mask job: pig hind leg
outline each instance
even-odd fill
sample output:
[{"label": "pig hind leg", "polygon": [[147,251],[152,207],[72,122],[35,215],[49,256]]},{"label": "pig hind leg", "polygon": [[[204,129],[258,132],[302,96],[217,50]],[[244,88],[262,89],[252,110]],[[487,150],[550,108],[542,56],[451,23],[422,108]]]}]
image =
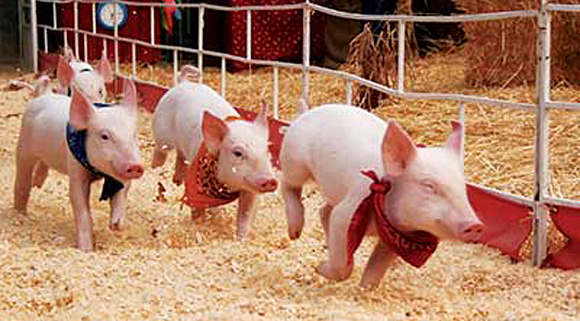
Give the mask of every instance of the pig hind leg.
[{"label": "pig hind leg", "polygon": [[19,211],[26,211],[27,204],[29,199],[31,189],[32,189],[34,169],[38,161],[36,158],[26,155],[23,156],[21,152],[17,152],[16,176],[15,180],[14,193],[14,208]]},{"label": "pig hind leg", "polygon": [[34,168],[33,181],[33,185],[38,188],[42,187],[48,175],[48,172],[49,168],[44,162],[40,161],[39,160]]},{"label": "pig hind leg", "polygon": [[302,187],[311,176],[307,169],[303,166],[290,166],[289,170],[285,170],[283,176],[281,186],[281,190],[285,205],[285,211],[288,223],[288,231],[290,239],[294,240],[300,237],[304,224],[304,207],[301,201]]},{"label": "pig hind leg", "polygon": [[319,212],[321,224],[324,230],[327,244],[328,244],[328,232],[329,218],[333,208],[330,204],[326,203],[320,208]]},{"label": "pig hind leg", "polygon": [[[357,205],[356,203],[347,198],[338,203],[331,211],[329,216],[327,238],[328,256],[328,260],[320,264],[317,268],[317,272],[328,279],[341,281],[349,277],[352,272],[353,264],[349,264],[347,245],[347,238],[350,221]],[[353,201],[356,199],[352,198]]]},{"label": "pig hind leg", "polygon": [[187,167],[186,160],[185,156],[181,151],[177,150],[175,162],[175,169],[173,178],[173,182],[178,186],[182,184],[185,179]]}]

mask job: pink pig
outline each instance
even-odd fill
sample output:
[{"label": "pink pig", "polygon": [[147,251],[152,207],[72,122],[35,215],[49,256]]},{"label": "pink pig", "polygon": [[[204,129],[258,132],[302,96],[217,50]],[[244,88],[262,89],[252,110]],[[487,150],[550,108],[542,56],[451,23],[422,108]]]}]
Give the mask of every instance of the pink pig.
[{"label": "pink pig", "polygon": [[[105,186],[101,199],[110,199],[111,210],[110,229],[119,229],[126,212],[127,193],[130,186],[130,180],[139,178],[143,173],[143,167],[140,160],[137,134],[137,107],[135,86],[132,81],[127,81],[124,90],[124,99],[122,104],[109,106],[105,108],[96,108],[87,97],[74,87],[72,99],[63,95],[48,93],[31,101],[24,112],[16,154],[16,173],[14,195],[14,208],[25,213],[32,186],[41,187],[47,177],[49,168],[69,176],[69,194],[76,224],[76,239],[78,248],[84,251],[91,251],[93,247],[92,221],[89,204],[90,184],[99,177],[105,177]],[[110,182],[112,187],[106,195],[107,186]]]},{"label": "pink pig", "polygon": [[[443,148],[417,148],[406,132],[393,121],[387,123],[370,113],[352,106],[333,104],[313,109],[300,115],[290,126],[283,142],[280,159],[283,176],[281,186],[289,228],[290,239],[300,238],[304,223],[304,209],[300,198],[303,185],[311,179],[316,182],[326,201],[320,212],[321,221],[325,230],[328,250],[328,260],[318,265],[317,272],[329,279],[342,280],[350,276],[353,265],[349,262],[347,233],[353,216],[359,205],[370,193],[371,180],[360,172],[371,170],[391,183],[391,188],[384,198],[384,213],[391,225],[402,233],[427,232],[440,240],[458,240],[469,242],[477,240],[484,226],[474,212],[467,198],[464,177],[460,162],[461,128],[457,123]],[[368,287],[379,283],[389,264],[396,256],[392,248],[379,238],[362,277],[361,286]],[[372,219],[365,234],[377,235],[377,225]]]},{"label": "pink pig", "polygon": [[[184,182],[187,165],[192,163],[202,143],[205,142],[209,152],[218,155],[217,174],[218,181],[226,185],[230,190],[239,192],[237,224],[237,238],[242,239],[247,237],[252,223],[255,198],[257,193],[271,192],[277,189],[278,182],[273,172],[268,151],[268,139],[269,135],[266,114],[266,108],[262,107],[256,119],[252,122],[241,120],[239,114],[231,105],[208,86],[187,81],[187,74],[197,74],[197,69],[191,66],[184,66],[179,77],[179,84],[168,91],[160,100],[155,111],[152,125],[155,147],[152,163],[153,168],[161,166],[165,163],[169,151],[175,149],[177,153],[173,181],[178,185]],[[192,209],[194,215],[203,215],[204,208]],[[229,117],[233,117],[232,121],[224,121]]]},{"label": "pink pig", "polygon": [[104,52],[94,69],[90,64],[78,60],[70,48],[66,48],[64,57],[60,56],[57,68],[57,76],[60,86],[59,93],[66,94],[72,89],[71,85],[76,85],[85,95],[91,102],[105,102],[107,95],[105,84],[113,82],[114,76],[111,66]]}]

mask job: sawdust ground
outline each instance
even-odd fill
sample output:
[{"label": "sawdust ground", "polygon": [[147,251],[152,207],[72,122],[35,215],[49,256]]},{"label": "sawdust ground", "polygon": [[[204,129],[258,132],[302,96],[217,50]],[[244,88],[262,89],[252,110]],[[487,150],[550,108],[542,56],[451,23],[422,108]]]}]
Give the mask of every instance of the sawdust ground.
[{"label": "sawdust ground", "polygon": [[[14,151],[24,103],[28,99],[26,92],[0,92],[0,179],[4,192],[0,197],[0,320],[283,320],[294,319],[319,320],[577,320],[580,310],[580,277],[578,272],[536,269],[526,264],[513,264],[497,251],[481,245],[443,244],[424,268],[417,270],[399,262],[389,270],[378,288],[368,291],[357,287],[365,261],[370,252],[371,241],[367,239],[357,254],[355,272],[346,282],[328,282],[314,273],[314,268],[325,256],[323,233],[317,218],[317,210],[323,201],[315,188],[309,187],[304,199],[307,210],[307,223],[300,241],[288,241],[282,199],[274,193],[260,198],[258,211],[251,238],[243,244],[234,240],[235,205],[226,206],[195,222],[190,221],[189,211],[177,202],[183,191],[171,183],[171,162],[158,170],[147,169],[143,178],[134,184],[130,194],[127,227],[123,232],[112,232],[107,229],[108,205],[97,202],[96,192],[92,198],[95,238],[98,249],[93,253],[82,253],[74,248],[74,223],[67,196],[67,179],[62,175],[51,173],[44,187],[33,191],[27,216],[11,211],[14,173]],[[467,109],[468,139],[465,169],[470,180],[522,195],[530,195],[532,179],[533,114],[468,104]],[[449,131],[448,121],[456,118],[457,104],[442,102],[402,102],[379,109],[379,115],[398,119],[420,143],[440,143]],[[572,112],[553,113],[553,176],[551,188],[556,195],[578,198],[576,164],[577,114]],[[436,56],[419,63],[415,80],[407,84],[409,88],[424,91],[440,88],[447,91],[474,92],[461,86],[461,56]],[[267,69],[228,76],[228,98],[235,106],[257,105],[258,100],[271,98],[271,77]],[[312,104],[344,100],[344,81],[313,75]],[[299,73],[282,71],[281,76],[281,116],[287,119],[292,117],[292,108],[299,94]],[[480,94],[533,101],[533,91],[526,86],[508,90],[477,90]],[[140,115],[142,156],[148,164],[151,156],[150,115]],[[579,92],[569,88],[557,88],[553,95],[575,101]],[[158,182],[167,187],[166,202],[156,201]],[[220,73],[212,72],[205,79],[217,88]],[[1,71],[0,86],[18,73]],[[152,70],[153,80],[166,76]],[[140,68],[145,79],[148,67]]]}]

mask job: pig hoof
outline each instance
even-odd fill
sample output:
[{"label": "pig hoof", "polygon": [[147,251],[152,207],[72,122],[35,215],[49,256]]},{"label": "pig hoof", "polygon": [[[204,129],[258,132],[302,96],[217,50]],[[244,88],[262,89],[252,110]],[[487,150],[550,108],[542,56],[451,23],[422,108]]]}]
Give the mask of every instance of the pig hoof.
[{"label": "pig hoof", "polygon": [[299,238],[300,238],[301,234],[301,231],[296,231],[290,230],[288,231],[289,237],[291,240],[295,240]]},{"label": "pig hoof", "polygon": [[361,280],[361,283],[360,281],[359,286],[361,289],[370,290],[377,288],[378,284],[378,282],[373,281],[369,281]]},{"label": "pig hoof", "polygon": [[115,222],[111,222],[109,225],[109,229],[112,231],[121,231],[123,228],[121,220],[119,220]]},{"label": "pig hoof", "polygon": [[85,244],[79,243],[78,247],[79,249],[80,250],[84,252],[92,252],[93,250],[93,246],[92,241],[91,243]]},{"label": "pig hoof", "polygon": [[343,272],[338,271],[330,266],[327,262],[323,262],[325,263],[321,263],[316,269],[316,272],[320,275],[328,279],[336,281],[341,281],[347,279],[350,274],[350,269],[347,269],[347,271],[343,273]]},{"label": "pig hoof", "polygon": [[27,210],[24,206],[24,208],[15,206],[14,208],[13,208],[15,212],[21,214],[25,215],[27,214]]},{"label": "pig hoof", "polygon": [[192,221],[195,221],[201,219],[205,217],[205,209],[201,208],[192,208],[191,211],[191,217]]},{"label": "pig hoof", "polygon": [[250,232],[239,232],[241,233],[237,233],[236,239],[238,240],[236,241],[243,242],[247,241],[249,233]]},{"label": "pig hoof", "polygon": [[181,178],[179,178],[173,177],[173,180],[172,180],[175,185],[180,186],[182,184],[184,180]]}]

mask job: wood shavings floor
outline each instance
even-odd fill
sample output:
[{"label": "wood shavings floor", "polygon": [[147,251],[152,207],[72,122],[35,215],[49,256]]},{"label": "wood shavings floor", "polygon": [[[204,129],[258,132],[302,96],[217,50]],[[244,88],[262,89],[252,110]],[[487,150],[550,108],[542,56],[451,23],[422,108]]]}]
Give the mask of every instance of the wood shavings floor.
[{"label": "wood shavings floor", "polygon": [[[243,244],[234,240],[235,205],[220,208],[203,219],[191,222],[188,209],[179,206],[182,189],[171,184],[171,162],[156,170],[147,169],[143,178],[134,184],[130,194],[127,228],[120,232],[108,231],[108,205],[97,202],[98,192],[92,198],[96,251],[88,254],[74,249],[74,224],[68,200],[67,177],[51,172],[44,187],[33,191],[27,216],[11,210],[14,173],[14,152],[23,108],[28,95],[23,92],[0,92],[0,177],[4,192],[0,196],[0,320],[354,320],[580,320],[580,273],[552,269],[540,270],[525,264],[513,264],[496,250],[479,245],[443,244],[424,268],[416,269],[399,262],[389,270],[378,288],[368,291],[357,287],[366,259],[370,253],[371,240],[366,239],[356,257],[355,272],[346,282],[330,282],[314,273],[314,268],[326,255],[317,210],[323,201],[320,194],[311,186],[305,194],[307,224],[300,240],[290,242],[286,235],[286,225],[281,197],[273,193],[260,198],[258,211],[251,238]],[[472,128],[466,166],[470,179],[486,183],[495,179],[500,188],[514,192],[529,192],[529,172],[520,187],[509,182],[514,178],[501,178],[506,169],[497,165],[505,161],[495,159],[498,147],[486,141],[486,132],[478,136],[478,130],[490,131],[499,111],[493,112],[476,106],[468,110],[470,125],[483,124]],[[412,102],[406,111],[390,109],[390,116],[399,119],[423,143],[440,142],[449,130],[446,121],[453,118],[456,105]],[[149,128],[151,115],[141,114],[141,142],[143,159],[149,164],[152,148]],[[280,82],[289,97],[281,107],[294,105],[298,84],[286,85]],[[237,105],[255,105],[258,97],[247,95],[240,99],[230,98]],[[570,174],[571,168],[562,175],[561,186],[578,179]],[[157,200],[159,182],[164,185],[166,202]],[[319,83],[312,94],[319,103],[324,98]],[[490,139],[506,139],[500,129],[513,130],[499,127]],[[16,73],[1,73],[0,87]],[[518,126],[506,111],[502,122]],[[266,73],[255,72],[254,79],[271,77]],[[564,188],[562,194],[574,197],[570,189]],[[299,79],[299,74],[288,73],[288,79]],[[513,161],[512,170],[519,171],[519,163]],[[336,99],[337,92],[330,90],[326,93]],[[577,143],[576,136],[567,138],[569,143]]]}]

